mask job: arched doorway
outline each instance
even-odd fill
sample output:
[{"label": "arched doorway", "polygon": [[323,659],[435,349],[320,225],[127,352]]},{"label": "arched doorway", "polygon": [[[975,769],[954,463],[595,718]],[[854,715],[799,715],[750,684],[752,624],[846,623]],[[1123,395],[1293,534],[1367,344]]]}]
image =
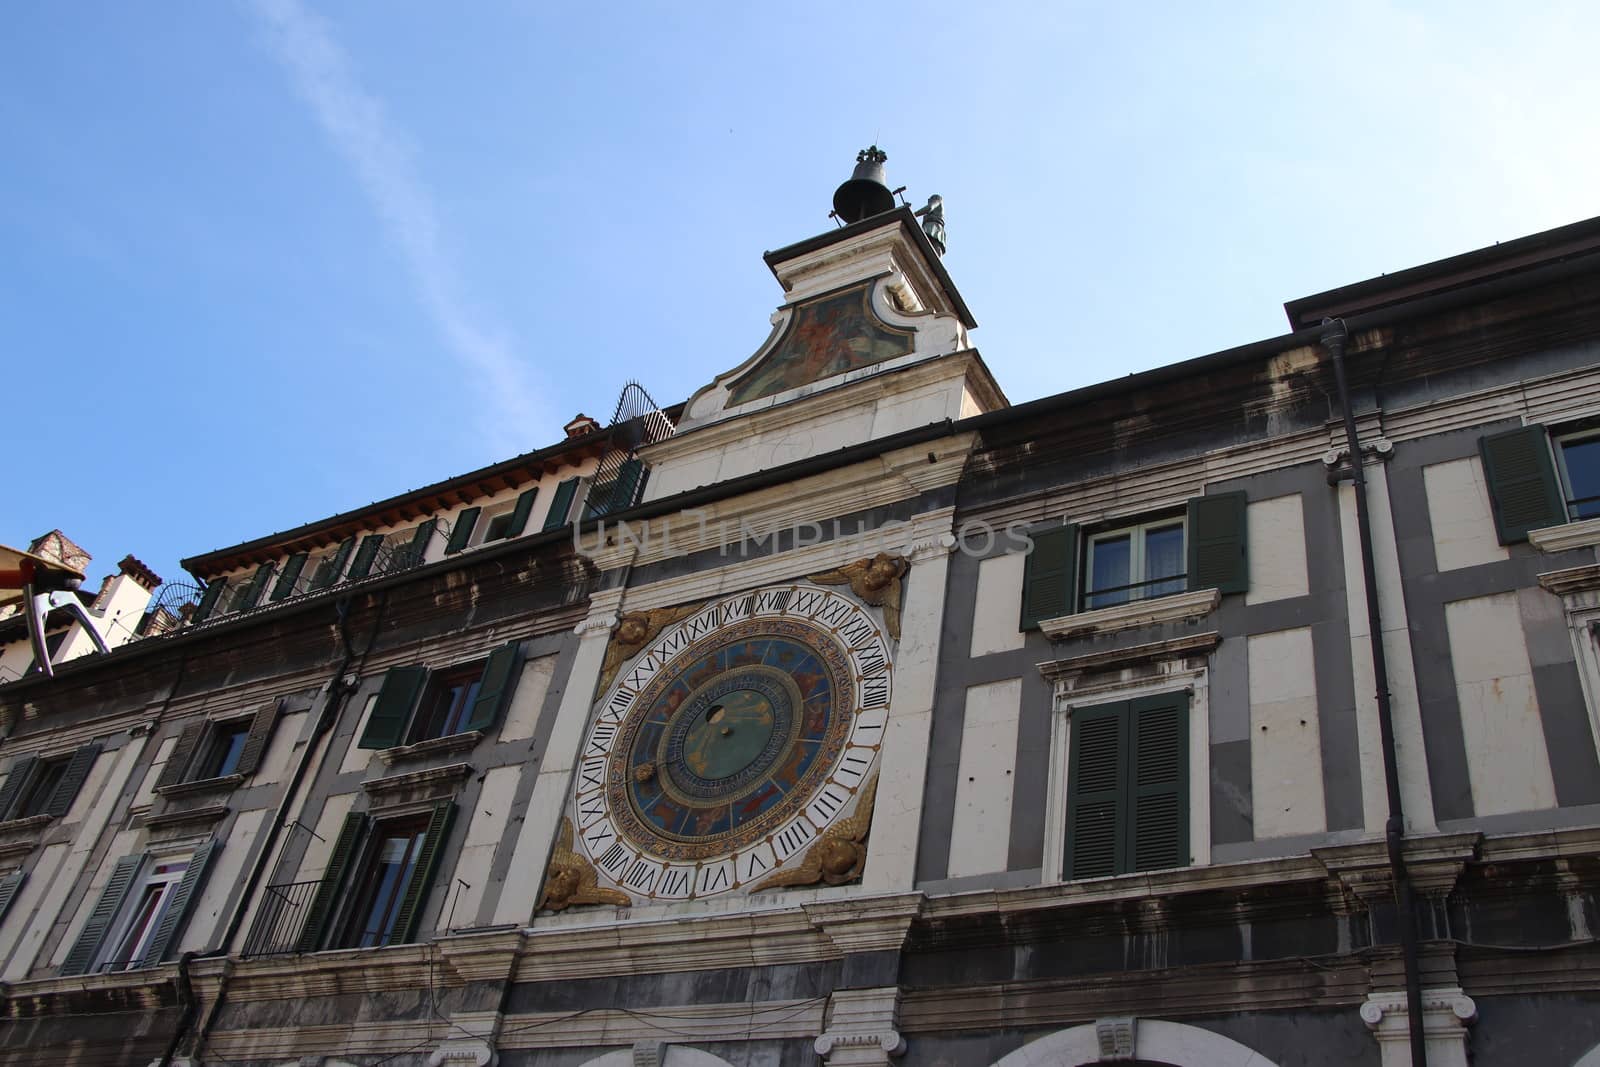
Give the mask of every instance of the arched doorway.
[{"label": "arched doorway", "polygon": [[[1218,1034],[1195,1026],[1153,1019],[1137,1021],[1135,1049],[1138,1067],[1277,1067],[1270,1060],[1244,1045]],[[1091,1067],[1106,1061],[1101,1057],[1097,1027],[1091,1023],[1056,1032],[1029,1043],[997,1061],[992,1067]]]}]

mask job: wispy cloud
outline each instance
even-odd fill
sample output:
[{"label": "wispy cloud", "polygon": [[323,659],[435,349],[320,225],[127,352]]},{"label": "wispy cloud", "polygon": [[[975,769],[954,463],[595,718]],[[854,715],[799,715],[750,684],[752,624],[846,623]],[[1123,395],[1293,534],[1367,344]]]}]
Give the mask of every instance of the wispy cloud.
[{"label": "wispy cloud", "polygon": [[355,172],[368,199],[404,255],[422,303],[447,347],[477,379],[491,417],[491,441],[497,449],[528,448],[528,424],[545,421],[534,402],[524,366],[513,356],[506,338],[477,319],[441,241],[438,216],[428,189],[417,172],[406,136],[388,117],[380,100],[364,89],[326,21],[296,0],[254,0],[253,7],[266,29],[274,52],[329,138]]}]

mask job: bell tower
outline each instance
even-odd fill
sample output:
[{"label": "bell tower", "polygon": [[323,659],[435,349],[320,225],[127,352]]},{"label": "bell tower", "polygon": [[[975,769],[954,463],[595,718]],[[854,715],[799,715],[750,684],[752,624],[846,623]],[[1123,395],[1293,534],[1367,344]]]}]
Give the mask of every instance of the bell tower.
[{"label": "bell tower", "polygon": [[[1006,406],[1007,402],[967,336],[977,324],[942,262],[942,213],[936,231],[896,197],[885,176],[886,153],[874,144],[860,152],[852,175],[833,196],[835,229],[766,253],[763,258],[784,291],[784,301],[771,316],[772,332],[754,354],[695,393],[688,401],[673,438],[647,447],[652,474],[646,496],[653,499],[920,427]],[[925,213],[941,208],[934,197]]]}]

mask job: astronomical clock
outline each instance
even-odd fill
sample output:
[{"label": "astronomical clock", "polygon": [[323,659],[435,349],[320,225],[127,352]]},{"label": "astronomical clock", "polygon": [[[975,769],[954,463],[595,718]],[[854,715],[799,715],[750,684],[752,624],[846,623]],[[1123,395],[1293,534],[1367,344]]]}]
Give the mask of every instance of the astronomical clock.
[{"label": "astronomical clock", "polygon": [[575,904],[639,904],[709,898],[800,885],[845,884],[861,875],[893,680],[892,649],[898,634],[900,579],[908,565],[898,557],[882,555],[830,572],[693,606],[623,615],[614,631],[545,889],[542,906],[556,911]]}]

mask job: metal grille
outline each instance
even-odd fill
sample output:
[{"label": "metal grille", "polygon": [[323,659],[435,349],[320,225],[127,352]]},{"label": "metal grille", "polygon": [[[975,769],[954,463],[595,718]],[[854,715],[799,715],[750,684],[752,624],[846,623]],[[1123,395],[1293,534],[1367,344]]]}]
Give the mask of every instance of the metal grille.
[{"label": "metal grille", "polygon": [[295,953],[312,900],[320,881],[312,881],[271,885],[265,887],[262,903],[242,951],[244,958]]}]

